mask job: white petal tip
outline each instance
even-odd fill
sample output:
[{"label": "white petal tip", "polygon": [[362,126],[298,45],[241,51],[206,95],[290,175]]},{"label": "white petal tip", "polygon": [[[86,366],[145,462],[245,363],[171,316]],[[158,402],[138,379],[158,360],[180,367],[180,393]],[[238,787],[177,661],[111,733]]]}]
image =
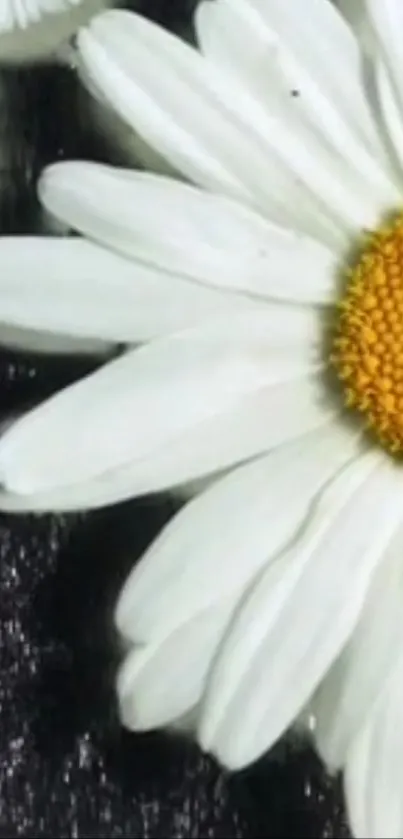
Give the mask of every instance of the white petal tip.
[{"label": "white petal tip", "polygon": [[134,568],[125,582],[119,596],[115,606],[114,619],[114,625],[118,633],[123,639],[132,643],[142,643],[143,638],[139,636],[138,628],[139,608],[137,593],[137,587],[134,579],[136,568]]},{"label": "white petal tip", "polygon": [[130,627],[130,611],[126,602],[126,598],[121,595],[115,608],[114,619],[114,625],[118,633],[123,639],[134,640],[131,636]]},{"label": "white petal tip", "polygon": [[37,188],[38,196],[42,203],[46,205],[46,200],[49,194],[51,195],[53,189],[68,183],[75,168],[80,167],[80,162],[76,162],[64,161],[66,162],[55,163],[48,166],[44,169],[38,181]]},{"label": "white petal tip", "polygon": [[152,723],[148,725],[147,718],[147,704],[142,708],[136,695],[136,681],[142,666],[142,658],[141,651],[133,648],[127,655],[122,664],[118,672],[116,680],[116,692],[118,700],[119,717],[123,726],[132,731],[143,731],[153,727]]},{"label": "white petal tip", "polygon": [[232,731],[230,736],[219,730],[213,730],[206,721],[202,719],[199,726],[198,733],[198,741],[204,752],[212,754],[220,764],[230,771],[240,771],[256,760],[256,755],[248,748],[248,744],[244,736],[240,733]]}]

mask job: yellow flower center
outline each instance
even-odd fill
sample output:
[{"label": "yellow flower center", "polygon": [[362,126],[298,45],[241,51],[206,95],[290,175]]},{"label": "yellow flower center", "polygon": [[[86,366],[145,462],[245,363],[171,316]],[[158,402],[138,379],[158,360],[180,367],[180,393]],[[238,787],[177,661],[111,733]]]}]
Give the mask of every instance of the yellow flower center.
[{"label": "yellow flower center", "polygon": [[354,268],[348,272],[348,282],[343,298],[339,304],[339,317],[332,345],[331,360],[344,387],[346,404],[365,414],[367,425],[376,435],[381,443],[392,453],[403,453],[403,212],[391,222],[370,235]]}]

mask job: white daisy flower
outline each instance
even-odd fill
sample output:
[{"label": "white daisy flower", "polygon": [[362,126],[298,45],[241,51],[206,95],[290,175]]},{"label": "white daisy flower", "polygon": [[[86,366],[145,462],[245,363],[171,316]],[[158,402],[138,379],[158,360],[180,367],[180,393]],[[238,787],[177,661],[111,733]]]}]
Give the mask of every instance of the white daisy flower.
[{"label": "white daisy flower", "polygon": [[107,0],[0,0],[0,62],[11,62],[30,61],[40,59],[55,53],[62,43],[66,41],[102,7],[106,4]]},{"label": "white daisy flower", "polygon": [[[309,707],[315,711],[317,748],[331,770],[343,769],[351,823],[356,835],[403,837],[403,801],[398,760],[403,737],[401,616],[403,601],[403,61],[401,0],[369,0],[361,6],[368,18],[354,30],[328,0],[206,0],[198,6],[196,24],[201,53],[133,13],[107,12],[79,35],[80,62],[96,93],[190,184],[172,178],[77,162],[54,165],[44,175],[39,189],[45,208],[86,238],[0,242],[0,294],[5,323],[71,338],[140,345],[30,412],[5,433],[0,443],[1,508],[14,511],[93,507],[209,477],[211,483],[179,512],[132,572],[119,599],[115,621],[129,648],[117,681],[122,721],[136,731],[191,720],[199,742],[233,770],[257,759]],[[360,41],[355,32],[364,32],[365,69]],[[372,85],[367,94],[368,58]]]}]

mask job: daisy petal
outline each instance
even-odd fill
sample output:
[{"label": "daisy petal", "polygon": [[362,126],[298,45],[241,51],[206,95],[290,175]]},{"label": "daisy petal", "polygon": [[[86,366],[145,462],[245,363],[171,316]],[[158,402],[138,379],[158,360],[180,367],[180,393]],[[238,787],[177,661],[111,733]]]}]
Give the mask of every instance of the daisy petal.
[{"label": "daisy petal", "polygon": [[[77,238],[37,237],[21,239],[14,237],[0,239],[0,309],[5,323],[25,329],[35,330],[78,338],[99,338],[107,341],[138,343],[198,323],[210,315],[248,308],[248,301],[236,295],[230,295],[189,282],[167,272],[147,266],[140,262],[131,261],[86,240]],[[5,339],[1,329],[0,340]],[[308,327],[309,317],[304,316]]]},{"label": "daisy petal", "polygon": [[137,648],[129,652],[118,674],[117,687],[121,720],[126,727],[133,730],[146,730],[167,725],[182,717],[199,703],[206,682],[208,671],[218,643],[236,603],[232,599],[220,603],[189,621],[185,628],[181,628],[142,648]]},{"label": "daisy petal", "polygon": [[391,150],[396,156],[400,169],[400,174],[403,167],[403,109],[400,107],[395,90],[392,84],[389,71],[386,65],[383,61],[379,60],[376,66],[376,78],[379,103],[386,130],[386,136],[388,141],[392,146]]},{"label": "daisy petal", "polygon": [[19,0],[4,0],[2,7],[2,17],[1,21],[4,29],[18,27],[25,29],[30,25],[39,21],[43,17],[49,14],[53,15],[70,10],[72,6],[77,5],[76,0],[25,0],[25,2],[19,2]]},{"label": "daisy petal", "polygon": [[82,108],[87,120],[91,120],[91,125],[93,129],[100,137],[104,148],[110,149],[115,165],[127,166],[180,179],[181,176],[174,167],[169,165],[165,158],[149,145],[124,121],[109,106],[107,101],[100,94],[100,90],[91,84],[91,80],[87,78],[85,70],[82,66],[79,53],[76,54],[77,65],[76,72],[81,84]]},{"label": "daisy petal", "polygon": [[248,5],[262,21],[271,33],[275,33],[282,43],[286,45],[312,79],[316,79],[326,99],[334,104],[338,111],[343,117],[346,124],[354,127],[358,135],[362,135],[367,142],[374,139],[374,128],[363,88],[361,82],[359,45],[335,9],[332,3],[327,0],[309,0],[308,8],[305,0],[298,0],[292,3],[285,3],[280,0],[267,0],[263,3],[258,0],[234,0],[239,4]]},{"label": "daisy petal", "polygon": [[315,737],[317,746],[325,762],[333,769],[339,769],[345,761],[348,748],[360,726],[365,723],[377,698],[393,669],[401,648],[401,618],[403,599],[403,571],[402,567],[403,543],[403,531],[400,530],[393,541],[381,566],[375,575],[363,612],[352,639],[330,672],[319,692],[313,706],[316,719]]},{"label": "daisy petal", "polygon": [[354,3],[350,0],[335,0],[335,6],[339,9],[343,16],[348,22],[358,37],[360,45],[361,43],[362,45],[363,39],[367,37],[369,25],[367,10],[366,5],[366,0],[354,0]]},{"label": "daisy petal", "polygon": [[[150,482],[149,459],[157,466],[158,460],[172,457],[171,447],[176,445],[189,454],[189,433],[217,420],[219,427],[225,417],[237,420],[244,409],[249,432],[247,444],[258,451],[263,441],[254,438],[253,427],[256,417],[250,403],[250,399],[274,399],[270,415],[260,433],[274,445],[325,422],[334,410],[332,405],[324,404],[319,375],[308,377],[314,368],[310,359],[311,347],[300,347],[297,361],[295,351],[287,352],[287,343],[273,344],[262,312],[250,317],[246,314],[219,319],[200,327],[162,339],[118,359],[52,398],[21,419],[0,441],[0,474],[4,488],[9,492],[28,496],[70,487],[77,489],[76,498],[80,504],[80,483],[97,481],[110,471],[138,465],[140,487],[142,464]],[[218,451],[218,462],[229,455],[232,463],[234,444],[242,449],[242,435],[235,438],[235,427],[231,439],[224,440]],[[194,478],[195,474],[180,475],[181,466],[179,462],[177,476],[183,480]],[[199,448],[192,457],[200,463],[204,452]],[[227,465],[213,462],[212,469]],[[119,492],[119,477],[113,490]]]},{"label": "daisy petal", "polygon": [[400,0],[367,0],[366,4],[369,17],[379,50],[389,72],[399,110],[403,113],[403,51],[401,47],[401,34],[403,26],[403,8]]},{"label": "daisy petal", "polygon": [[99,453],[98,464],[99,471],[95,478],[70,485],[60,483],[47,491],[19,494],[4,486],[0,493],[0,509],[11,512],[30,510],[44,511],[88,509],[107,505],[136,496],[182,486],[223,470],[235,464],[278,446],[328,422],[334,411],[329,408],[325,411],[322,404],[322,388],[320,380],[316,377],[267,387],[255,394],[247,394],[235,409],[192,427],[183,435],[158,448],[153,454],[136,459],[131,456],[126,465],[103,472],[101,460],[103,450]]},{"label": "daisy petal", "polygon": [[[366,194],[367,208],[362,204],[358,189],[349,194],[349,201],[344,203],[341,218],[336,205],[344,183],[342,178],[337,189],[332,167],[321,168],[321,195],[316,192],[318,157],[299,144],[299,155],[295,155],[293,140],[286,129],[279,135],[281,127],[277,119],[269,124],[267,114],[262,122],[252,98],[243,97],[245,107],[242,112],[237,105],[241,91],[228,83],[195,49],[138,15],[121,11],[111,11],[97,17],[90,27],[82,31],[79,38],[80,57],[86,75],[123,119],[151,145],[164,155],[173,166],[201,186],[239,198],[253,205],[277,222],[290,225],[338,244],[345,244],[349,219],[357,213],[368,215],[371,196]],[[328,196],[331,180],[333,196]],[[307,155],[310,163],[304,166]]]},{"label": "daisy petal", "polygon": [[367,787],[371,745],[368,724],[361,729],[355,740],[354,745],[350,752],[344,775],[344,788],[349,821],[354,836],[371,838],[367,824],[368,816],[368,804]]},{"label": "daisy petal", "polygon": [[308,13],[300,0],[292,6],[279,0],[271,0],[264,4],[251,0],[203,0],[197,11],[198,34],[204,54],[247,91],[252,91],[266,113],[277,114],[295,140],[310,145],[319,159],[323,141],[337,153],[332,163],[335,172],[342,160],[345,167],[344,180],[357,178],[359,172],[362,179],[360,190],[367,183],[385,205],[397,199],[391,178],[376,158],[379,148],[379,138],[369,108],[363,84],[359,48],[357,40],[331,3],[326,0],[310,0]]},{"label": "daisy petal", "polygon": [[104,6],[107,0],[21,0],[2,0],[0,7],[0,62],[11,62],[30,61],[43,58],[55,52],[60,44],[64,42]]},{"label": "daisy petal", "polygon": [[[310,503],[320,488],[352,455],[357,448],[357,439],[342,427],[332,424],[322,430],[316,431],[280,448],[267,456],[239,468],[216,483],[181,510],[164,530],[129,576],[120,596],[116,613],[116,623],[121,634],[132,640],[148,641],[171,632],[234,591],[241,591],[265,563],[276,555],[291,539],[307,513]],[[195,533],[203,533],[203,539],[195,539]],[[191,551],[192,561],[187,561]]]},{"label": "daisy petal", "polygon": [[[126,255],[202,283],[270,298],[300,302],[328,302],[335,297],[339,258],[327,248],[308,237],[270,224],[252,211],[233,201],[166,178],[94,164],[73,162],[58,164],[49,168],[41,179],[40,196],[46,208],[64,222]],[[108,202],[99,202],[99,194],[108,194]]]},{"label": "daisy petal", "polygon": [[366,725],[362,727],[350,750],[345,773],[345,787],[349,817],[354,835],[358,837],[365,836],[371,839],[382,839],[386,836],[392,839],[399,839],[403,834],[403,801],[401,791],[401,762],[403,751],[403,731],[402,718],[403,696],[403,664],[401,656],[393,676],[386,685],[376,707]]},{"label": "daisy petal", "polygon": [[385,550],[402,514],[402,502],[400,490],[400,471],[379,452],[372,451],[346,468],[324,491],[309,525],[296,544],[266,570],[254,585],[237,615],[215,662],[206,696],[200,730],[202,746],[213,751],[224,764],[232,768],[240,767],[254,760],[272,745],[297,716],[328,668],[345,644],[357,620],[375,567]]}]

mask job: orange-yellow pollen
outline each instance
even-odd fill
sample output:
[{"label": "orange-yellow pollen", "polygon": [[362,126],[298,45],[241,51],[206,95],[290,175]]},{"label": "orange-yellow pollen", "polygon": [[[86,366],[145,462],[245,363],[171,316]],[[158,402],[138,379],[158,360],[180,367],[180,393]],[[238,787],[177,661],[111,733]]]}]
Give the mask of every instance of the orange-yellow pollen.
[{"label": "orange-yellow pollen", "polygon": [[391,453],[403,453],[403,211],[389,224],[382,227],[370,235],[355,267],[348,272],[348,281],[344,296],[338,306],[339,314],[332,347],[331,360],[344,387],[346,405],[360,411],[366,418],[366,424]]}]

